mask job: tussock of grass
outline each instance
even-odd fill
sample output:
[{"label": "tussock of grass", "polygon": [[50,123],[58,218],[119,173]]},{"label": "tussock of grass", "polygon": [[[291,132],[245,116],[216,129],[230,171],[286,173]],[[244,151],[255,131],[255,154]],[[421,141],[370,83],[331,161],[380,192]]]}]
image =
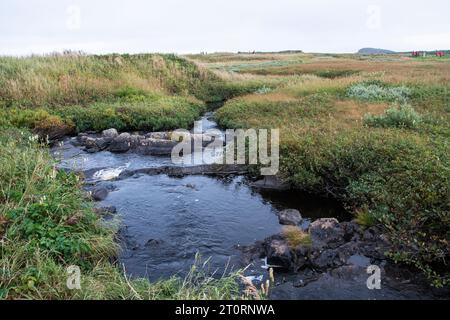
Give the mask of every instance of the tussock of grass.
[{"label": "tussock of grass", "polygon": [[295,226],[287,226],[283,227],[282,233],[284,237],[287,241],[290,247],[295,248],[299,247],[300,246],[309,246],[312,244],[311,237],[309,234],[301,230],[299,227]]},{"label": "tussock of grass", "polygon": [[371,214],[367,208],[363,208],[356,211],[355,214],[356,215],[355,220],[359,225],[365,228],[368,228],[373,226],[377,224],[377,221],[375,217]]}]

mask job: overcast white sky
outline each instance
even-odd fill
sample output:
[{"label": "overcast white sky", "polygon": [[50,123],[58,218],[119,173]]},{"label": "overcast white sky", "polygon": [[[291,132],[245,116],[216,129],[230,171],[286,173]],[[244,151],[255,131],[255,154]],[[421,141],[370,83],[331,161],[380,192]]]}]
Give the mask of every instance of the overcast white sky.
[{"label": "overcast white sky", "polygon": [[385,48],[399,51],[420,50],[450,49],[450,1],[445,0],[242,0],[73,0],[0,0],[0,54],[18,55],[59,51],[66,49],[81,50],[92,53],[126,52],[130,53],[147,52],[175,52],[179,53],[225,51],[276,51],[290,49],[297,49],[309,52],[354,52],[363,47]]}]

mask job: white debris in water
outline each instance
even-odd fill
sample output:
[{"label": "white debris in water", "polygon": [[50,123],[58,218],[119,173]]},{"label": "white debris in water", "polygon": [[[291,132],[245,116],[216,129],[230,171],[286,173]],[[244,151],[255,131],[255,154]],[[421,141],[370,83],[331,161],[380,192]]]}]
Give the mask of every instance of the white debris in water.
[{"label": "white debris in water", "polygon": [[265,276],[261,275],[259,276],[250,276],[244,277],[248,280],[252,282],[255,281],[262,282],[264,277]]},{"label": "white debris in water", "polygon": [[264,264],[260,267],[266,270],[270,269],[271,268],[282,268],[282,266],[270,265],[267,263],[267,257],[263,258],[265,259],[261,259],[261,260]]},{"label": "white debris in water", "polygon": [[97,179],[105,181],[111,180],[116,178],[125,170],[129,167],[129,163],[125,165],[127,166],[120,166],[122,167],[104,169],[97,171],[93,176],[94,179]]}]

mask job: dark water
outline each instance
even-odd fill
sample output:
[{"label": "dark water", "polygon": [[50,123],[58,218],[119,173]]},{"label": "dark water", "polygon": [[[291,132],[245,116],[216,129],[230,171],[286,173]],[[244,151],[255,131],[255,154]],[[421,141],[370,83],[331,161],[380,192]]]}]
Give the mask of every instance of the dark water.
[{"label": "dark water", "polygon": [[64,146],[53,151],[64,155],[60,167],[91,171],[91,181],[95,181],[98,186],[104,185],[113,190],[98,206],[115,206],[118,211],[122,226],[120,234],[123,240],[123,248],[120,260],[128,273],[134,276],[144,276],[153,280],[187,272],[193,264],[196,253],[200,253],[204,259],[210,258],[210,269],[221,269],[228,265],[238,268],[244,267],[239,258],[240,251],[235,247],[242,245],[249,245],[281,231],[276,214],[281,209],[298,208],[306,219],[343,215],[344,211],[335,203],[331,201],[291,192],[261,194],[250,188],[247,180],[242,176],[223,178],[200,176],[187,176],[183,178],[176,178],[165,175],[153,176],[143,175],[122,180],[108,181],[124,170],[167,165],[171,165],[170,158],[145,156],[134,154],[114,154],[109,152],[87,153],[66,142]]}]

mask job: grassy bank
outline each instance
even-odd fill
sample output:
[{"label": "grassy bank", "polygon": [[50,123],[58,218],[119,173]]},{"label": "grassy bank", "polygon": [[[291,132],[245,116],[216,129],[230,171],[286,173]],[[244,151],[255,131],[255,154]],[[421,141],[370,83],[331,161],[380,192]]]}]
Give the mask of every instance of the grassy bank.
[{"label": "grassy bank", "polygon": [[[274,74],[285,80],[276,89],[260,94],[252,94],[231,100],[215,114],[219,122],[223,127],[256,128],[281,128],[281,172],[297,189],[329,195],[343,201],[362,225],[382,224],[393,245],[391,252],[385,253],[396,261],[413,265],[422,271],[435,286],[450,285],[447,263],[450,256],[450,205],[448,201],[450,192],[450,148],[448,140],[450,133],[450,90],[447,73],[450,68],[449,62],[411,61],[396,56],[397,61],[379,61],[375,58],[326,57],[322,62],[307,55],[303,62],[296,65],[265,67],[263,74]],[[318,75],[335,74],[347,70],[358,70],[358,73],[343,74],[336,78]],[[258,68],[246,69],[245,73],[260,75],[262,71]]]},{"label": "grassy bank", "polygon": [[120,131],[133,130],[146,130],[151,131],[187,128],[204,112],[206,103],[220,101],[239,95],[257,90],[259,82],[236,84],[222,79],[213,73],[192,62],[174,55],[147,54],[137,55],[114,55],[90,56],[74,53],[70,53],[62,55],[42,56],[22,58],[0,57],[0,125],[10,125],[27,128],[43,136],[48,135],[53,138],[63,135],[89,130],[99,131],[113,127]]}]

